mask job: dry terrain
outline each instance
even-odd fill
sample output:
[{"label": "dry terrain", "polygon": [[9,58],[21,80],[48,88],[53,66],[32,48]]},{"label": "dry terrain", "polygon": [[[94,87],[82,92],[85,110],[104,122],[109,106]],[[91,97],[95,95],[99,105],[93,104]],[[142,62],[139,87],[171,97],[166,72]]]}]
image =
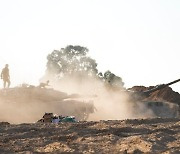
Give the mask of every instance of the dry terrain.
[{"label": "dry terrain", "polygon": [[49,123],[17,124],[17,125],[4,122],[0,122],[0,153],[107,153],[168,153],[180,153],[180,119],[165,119],[158,118],[154,119],[140,119],[116,121],[83,122],[69,123],[61,123],[57,124]]}]

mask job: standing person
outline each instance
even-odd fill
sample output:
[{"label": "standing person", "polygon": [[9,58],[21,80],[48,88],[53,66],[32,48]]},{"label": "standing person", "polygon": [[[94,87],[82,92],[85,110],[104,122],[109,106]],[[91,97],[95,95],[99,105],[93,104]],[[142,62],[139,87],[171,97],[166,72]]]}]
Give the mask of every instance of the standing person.
[{"label": "standing person", "polygon": [[1,79],[3,79],[4,84],[4,88],[6,88],[6,81],[8,84],[8,89],[10,85],[10,79],[9,70],[8,66],[10,65],[6,64],[4,68],[2,70],[1,75]]}]

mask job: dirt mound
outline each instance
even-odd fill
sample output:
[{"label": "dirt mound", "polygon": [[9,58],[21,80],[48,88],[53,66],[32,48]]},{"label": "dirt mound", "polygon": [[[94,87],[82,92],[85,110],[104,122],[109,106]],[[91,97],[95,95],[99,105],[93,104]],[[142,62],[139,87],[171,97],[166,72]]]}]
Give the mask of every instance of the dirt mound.
[{"label": "dirt mound", "polygon": [[0,137],[0,153],[180,153],[180,119],[165,119],[158,118],[154,119],[140,119],[116,121],[85,122],[71,123],[65,123],[55,124],[49,123],[24,124],[16,125],[6,124],[0,125],[1,134]]},{"label": "dirt mound", "polygon": [[[146,98],[143,100],[148,101],[165,101],[178,104],[179,106],[180,104],[180,94],[177,92],[173,91],[171,87],[166,87],[160,90],[158,90],[152,93]],[[139,86],[135,86],[131,88],[130,89],[130,90],[142,92],[143,91],[149,90],[155,87],[151,86],[149,87]]]}]

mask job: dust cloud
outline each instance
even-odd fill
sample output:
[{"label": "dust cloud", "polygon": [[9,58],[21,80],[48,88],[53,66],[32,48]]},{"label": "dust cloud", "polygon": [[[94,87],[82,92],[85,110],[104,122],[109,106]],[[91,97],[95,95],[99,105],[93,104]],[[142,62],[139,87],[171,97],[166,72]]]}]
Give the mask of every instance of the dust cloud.
[{"label": "dust cloud", "polygon": [[[0,90],[0,121],[7,121],[11,123],[28,123],[35,122],[43,116],[45,112],[51,112],[60,115],[70,116],[73,115],[81,120],[82,113],[84,109],[84,103],[92,102],[95,107],[86,120],[90,121],[97,120],[119,120],[124,119],[143,118],[153,116],[153,113],[144,106],[142,105],[138,106],[131,102],[127,93],[119,90],[114,90],[105,85],[103,82],[96,78],[86,78],[80,79],[74,76],[68,77],[62,80],[57,80],[49,75],[43,78],[42,82],[50,81],[48,88],[40,88],[37,86],[21,87],[17,87],[8,89],[4,89]],[[75,96],[77,97],[70,97]]]},{"label": "dust cloud", "polygon": [[48,106],[44,105],[41,104],[41,102],[35,101],[36,102],[31,102],[31,104],[29,104],[28,100],[24,99],[23,103],[18,100],[15,100],[15,99],[11,101],[2,100],[1,98],[0,103],[0,121],[5,121],[9,122],[13,124],[22,123],[34,122],[37,121],[37,117],[41,118],[39,117],[44,113],[43,111],[43,107],[45,110],[47,106],[48,109]]},{"label": "dust cloud", "polygon": [[50,79],[50,83],[53,88],[60,91],[64,91],[70,94],[76,93],[83,97],[77,98],[75,99],[77,99],[84,102],[92,101],[95,107],[95,112],[89,116],[88,121],[95,120],[117,120],[128,119],[141,118],[152,117],[154,116],[153,112],[149,109],[143,104],[139,104],[138,102],[132,102],[128,93],[124,90],[114,90],[101,81],[97,78],[87,78],[79,79],[79,78],[75,76],[67,77],[64,79],[60,81],[56,81],[51,75],[47,75],[44,79],[44,81]]}]

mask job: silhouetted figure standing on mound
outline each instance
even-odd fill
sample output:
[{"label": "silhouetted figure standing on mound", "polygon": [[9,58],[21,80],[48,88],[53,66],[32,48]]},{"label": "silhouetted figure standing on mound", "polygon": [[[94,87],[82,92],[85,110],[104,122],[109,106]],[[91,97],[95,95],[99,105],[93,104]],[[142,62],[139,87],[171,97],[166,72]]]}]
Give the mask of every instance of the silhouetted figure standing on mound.
[{"label": "silhouetted figure standing on mound", "polygon": [[8,66],[10,65],[6,64],[4,68],[2,70],[1,75],[1,79],[3,79],[4,85],[3,85],[5,89],[6,87],[6,83],[8,83],[8,89],[10,85],[10,79],[9,70]]}]

